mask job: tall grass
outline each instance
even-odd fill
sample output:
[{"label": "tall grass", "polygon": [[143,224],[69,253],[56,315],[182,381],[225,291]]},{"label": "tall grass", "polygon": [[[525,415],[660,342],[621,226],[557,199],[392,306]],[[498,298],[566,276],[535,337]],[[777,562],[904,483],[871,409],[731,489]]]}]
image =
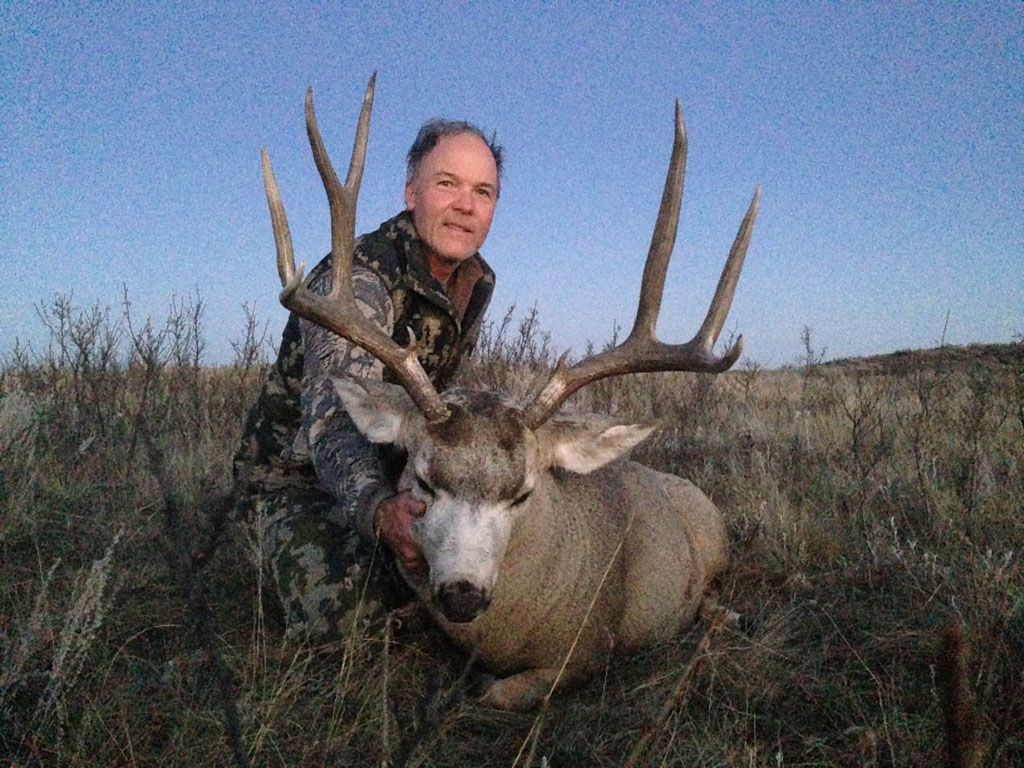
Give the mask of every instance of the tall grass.
[{"label": "tall grass", "polygon": [[[628,658],[610,656],[604,673],[578,690],[559,692],[542,716],[493,712],[474,704],[479,676],[415,608],[354,625],[344,635],[325,639],[286,637],[247,548],[230,521],[230,464],[246,409],[256,395],[268,355],[264,331],[250,315],[231,366],[208,367],[200,298],[174,301],[164,322],[136,319],[127,297],[116,314],[58,297],[39,310],[51,338],[46,350],[14,349],[0,374],[0,756],[14,766],[179,765],[607,766],[1016,765],[1024,763],[1024,353],[1020,344],[976,350],[954,348],[827,365],[806,331],[797,365],[772,372],[746,361],[720,377],[685,374],[640,375],[596,383],[575,395],[574,407],[662,425],[633,458],[692,479],[721,506],[730,527],[733,566],[719,584],[720,602],[743,617],[738,625],[706,620],[678,638]],[[498,388],[523,398],[556,358],[533,310],[517,323],[512,314],[488,327],[460,383]]]}]

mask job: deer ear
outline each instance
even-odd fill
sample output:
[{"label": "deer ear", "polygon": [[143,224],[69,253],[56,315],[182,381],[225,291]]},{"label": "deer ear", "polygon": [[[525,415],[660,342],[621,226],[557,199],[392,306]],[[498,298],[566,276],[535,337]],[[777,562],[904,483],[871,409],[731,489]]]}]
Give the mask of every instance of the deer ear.
[{"label": "deer ear", "polygon": [[542,456],[548,466],[558,467],[581,474],[589,473],[620,457],[648,436],[655,426],[640,424],[610,424],[597,421],[551,421],[541,427],[536,432],[542,448]]},{"label": "deer ear", "polygon": [[402,387],[371,379],[356,379],[348,377],[331,377],[331,383],[344,405],[347,412],[361,433],[373,443],[385,443],[400,444],[404,425],[420,413]]}]

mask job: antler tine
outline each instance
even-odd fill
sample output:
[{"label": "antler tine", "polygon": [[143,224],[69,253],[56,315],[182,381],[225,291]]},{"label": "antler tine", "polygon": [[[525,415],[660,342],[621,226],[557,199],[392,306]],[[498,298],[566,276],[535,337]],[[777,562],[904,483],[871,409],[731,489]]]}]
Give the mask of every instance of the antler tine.
[{"label": "antler tine", "polygon": [[673,147],[662,198],[641,283],[641,291],[636,318],[630,336],[637,335],[654,338],[667,270],[674,246],[684,186],[687,151],[687,140],[680,102],[675,100],[675,129]]},{"label": "antler tine", "polygon": [[266,151],[262,151],[264,179],[277,248],[278,269],[283,285],[280,302],[294,313],[343,337],[364,349],[390,369],[429,422],[443,421],[450,413],[418,360],[413,347],[403,348],[362,314],[354,299],[351,283],[356,204],[365,158],[376,73],[369,80],[359,120],[346,184],[342,186],[337,178],[320,134],[315,115],[311,87],[306,94],[306,121],[311,150],[327,194],[331,220],[332,254],[332,283],[330,295],[325,296],[312,292],[303,285],[302,266],[295,270],[293,249],[282,202]]},{"label": "antler tine", "polygon": [[[746,249],[751,243],[751,234],[754,230],[754,221],[758,216],[758,209],[761,204],[761,185],[754,189],[754,198],[743,217],[722,271],[722,275],[715,290],[715,297],[708,308],[708,313],[694,338],[699,339],[710,347],[715,346],[732,302],[732,295],[735,291],[740,271],[743,267],[743,260],[746,256]],[[740,335],[734,346],[741,346],[744,338]],[[739,356],[738,349],[735,357]]]},{"label": "antler tine", "polygon": [[[714,297],[704,321],[695,338],[700,340],[707,348],[712,348],[717,341],[727,316],[749,244],[761,197],[761,187],[758,186],[740,226],[719,280]],[[724,359],[733,355],[732,363],[738,358],[742,348],[742,335],[740,335],[731,349],[722,355]]]},{"label": "antler tine", "polygon": [[359,188],[364,167],[369,130],[370,119],[375,91],[376,70],[370,77],[357,125],[356,134],[346,183],[346,187]]},{"label": "antler tine", "polygon": [[303,263],[296,272],[291,236],[284,208],[268,154],[265,147],[261,147],[261,162],[265,188],[276,246],[278,271],[283,286],[282,299],[286,292],[290,293],[302,282]]},{"label": "antler tine", "polygon": [[634,372],[677,371],[721,372],[732,366],[742,352],[742,335],[722,356],[715,356],[713,349],[728,313],[749,242],[760,199],[759,186],[741,225],[721,275],[716,292],[700,330],[689,342],[673,345],[657,341],[655,333],[667,269],[673,249],[683,191],[687,145],[684,120],[677,100],[675,114],[675,137],[662,199],[643,275],[636,319],[631,334],[618,347],[585,359],[568,368],[563,355],[551,377],[523,413],[524,423],[535,429],[547,421],[566,399],[581,388],[602,378]]},{"label": "antler tine", "polygon": [[331,219],[332,247],[332,295],[350,291],[352,251],[355,234],[355,214],[367,147],[370,117],[373,103],[376,71],[369,80],[360,114],[347,178],[344,187],[340,184],[321,136],[315,114],[312,87],[307,89],[305,100],[305,112],[307,133],[315,163],[324,185],[328,200]]}]

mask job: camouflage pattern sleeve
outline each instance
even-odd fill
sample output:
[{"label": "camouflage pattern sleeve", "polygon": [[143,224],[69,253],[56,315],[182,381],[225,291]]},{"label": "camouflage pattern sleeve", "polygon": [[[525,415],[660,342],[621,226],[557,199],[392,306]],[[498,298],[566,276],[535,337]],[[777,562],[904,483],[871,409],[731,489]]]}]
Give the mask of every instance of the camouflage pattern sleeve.
[{"label": "camouflage pattern sleeve", "polygon": [[[332,375],[381,379],[383,365],[363,349],[323,328],[302,319],[300,323],[305,349],[301,398],[302,424],[300,439],[305,438],[310,459],[320,483],[337,499],[335,522],[346,527],[355,527],[368,543],[374,541],[373,515],[380,501],[395,494],[395,488],[382,463],[378,448],[363,437],[348,415],[331,382]],[[373,271],[357,264],[353,268],[352,282],[355,299],[361,310],[390,336],[393,324],[393,308],[389,293],[381,277]],[[309,288],[325,295],[330,289],[331,277],[328,269],[310,275]]]}]

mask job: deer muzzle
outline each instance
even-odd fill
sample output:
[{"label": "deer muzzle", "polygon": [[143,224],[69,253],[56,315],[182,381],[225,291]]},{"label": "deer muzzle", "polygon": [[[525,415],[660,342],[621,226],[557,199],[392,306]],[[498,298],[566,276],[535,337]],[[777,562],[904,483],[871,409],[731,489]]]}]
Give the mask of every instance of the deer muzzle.
[{"label": "deer muzzle", "polygon": [[464,623],[472,621],[489,608],[490,598],[485,590],[465,580],[443,583],[435,594],[435,600],[444,616],[453,623]]}]

